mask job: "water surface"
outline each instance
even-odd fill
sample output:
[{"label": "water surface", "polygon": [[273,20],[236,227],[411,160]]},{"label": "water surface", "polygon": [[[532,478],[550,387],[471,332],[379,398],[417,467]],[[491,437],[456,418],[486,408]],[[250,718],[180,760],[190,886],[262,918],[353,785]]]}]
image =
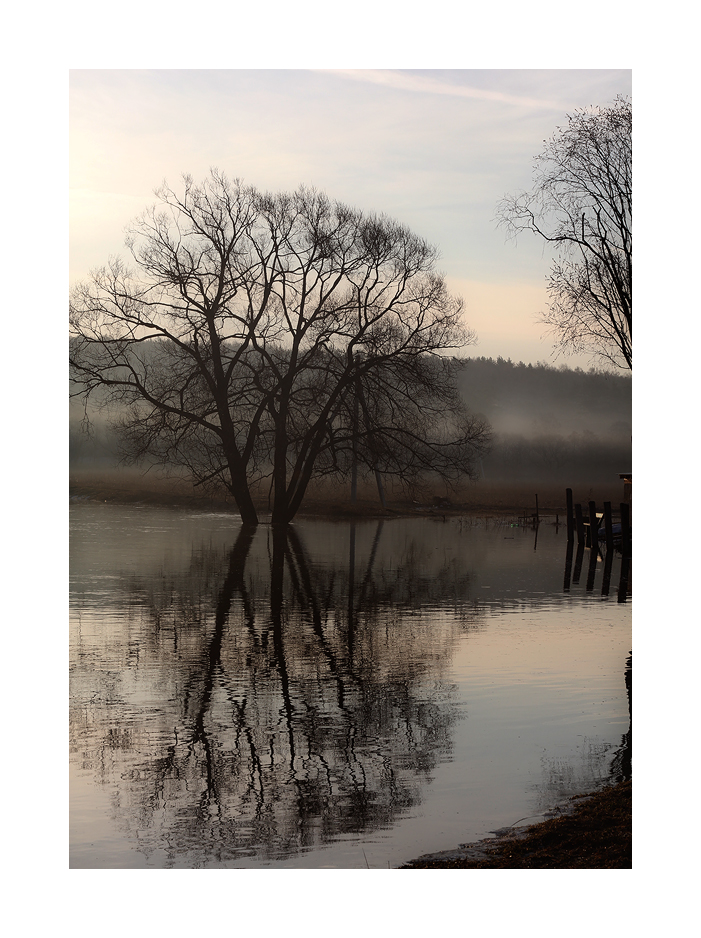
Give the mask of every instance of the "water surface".
[{"label": "water surface", "polygon": [[502,524],[419,518],[357,522],[301,521],[282,534],[265,525],[251,532],[230,514],[78,503],[71,505],[70,769],[71,867],[182,867],[383,868],[483,837],[504,826],[535,819],[573,793],[589,790],[619,772],[629,715],[624,672],[630,648],[630,602],[618,602],[619,557],[610,568],[586,550],[566,576],[566,535],[548,522],[537,531]]}]

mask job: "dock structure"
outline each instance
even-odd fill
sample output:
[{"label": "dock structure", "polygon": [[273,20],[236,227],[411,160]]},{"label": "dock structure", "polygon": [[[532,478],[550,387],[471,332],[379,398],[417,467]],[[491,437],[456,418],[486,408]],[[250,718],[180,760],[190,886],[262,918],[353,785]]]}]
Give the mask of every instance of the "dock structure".
[{"label": "dock structure", "polygon": [[[574,542],[576,536],[577,544],[584,544],[589,548],[597,546],[603,541],[608,549],[619,545],[630,554],[631,540],[630,503],[625,501],[620,503],[620,522],[614,522],[611,502],[604,502],[603,511],[598,511],[594,501],[590,500],[584,510],[581,503],[574,503],[572,489],[568,488],[566,492],[566,505],[567,537],[568,543]],[[630,473],[627,477],[630,484]]]},{"label": "dock structure", "polygon": [[[585,591],[593,591],[599,555],[604,560],[601,591],[602,597],[610,594],[614,550],[621,555],[620,577],[617,592],[617,602],[625,603],[630,593],[632,542],[630,516],[630,503],[626,501],[620,502],[620,521],[614,521],[611,502],[603,502],[603,511],[597,511],[595,502],[590,499],[584,511],[581,503],[575,503],[571,489],[566,489],[567,517],[567,546],[563,590],[569,593],[571,585],[579,583],[586,548],[590,551]],[[575,533],[577,542],[576,557],[573,564]],[[627,480],[630,485],[630,473]]]}]

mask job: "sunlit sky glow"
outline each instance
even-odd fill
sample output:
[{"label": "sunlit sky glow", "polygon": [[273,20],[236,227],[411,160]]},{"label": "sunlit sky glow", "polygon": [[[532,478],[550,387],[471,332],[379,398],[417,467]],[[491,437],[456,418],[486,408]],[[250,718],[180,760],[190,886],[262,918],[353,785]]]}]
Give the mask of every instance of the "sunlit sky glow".
[{"label": "sunlit sky glow", "polygon": [[[329,196],[359,208],[392,216],[437,246],[450,289],[465,298],[467,324],[477,332],[478,342],[468,353],[533,362],[554,361],[551,342],[536,316],[546,305],[545,281],[550,256],[532,235],[510,243],[494,221],[498,199],[531,186],[532,158],[572,110],[592,104],[607,105],[619,94],[631,94],[630,70],[543,70],[241,69],[237,70],[72,70],[70,77],[70,277],[73,284],[113,254],[123,253],[124,226],[154,199],[153,190],[163,179],[176,186],[184,172],[201,180],[213,166],[264,190],[291,190],[302,184],[324,190]],[[587,367],[588,358],[570,357],[556,361]]]}]

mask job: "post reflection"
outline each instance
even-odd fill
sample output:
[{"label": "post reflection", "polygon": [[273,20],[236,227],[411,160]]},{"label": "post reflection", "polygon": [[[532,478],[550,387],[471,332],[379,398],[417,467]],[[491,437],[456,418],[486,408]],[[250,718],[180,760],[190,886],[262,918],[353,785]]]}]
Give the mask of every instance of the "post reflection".
[{"label": "post reflection", "polygon": [[[585,591],[592,592],[595,586],[597,570],[602,568],[601,587],[601,597],[607,597],[610,593],[614,559],[617,554],[619,565],[619,583],[617,591],[617,601],[624,604],[631,593],[630,575],[631,561],[630,556],[611,546],[596,545],[587,549],[589,553]],[[573,541],[567,541],[562,592],[571,592],[571,587],[579,584],[583,565],[585,549],[583,542],[578,544],[573,570],[573,558],[574,548]]]},{"label": "post reflection", "polygon": [[[416,573],[412,551],[391,569],[374,570],[383,525],[378,523],[369,551],[357,550],[355,527],[351,526],[347,569],[311,563],[302,539],[294,527],[241,528],[231,551],[203,550],[194,555],[187,577],[131,579],[132,629],[140,658],[124,664],[120,677],[105,677],[87,713],[71,729],[78,746],[93,753],[104,782],[118,782],[115,813],[146,855],[166,852],[164,864],[195,866],[247,858],[280,859],[347,833],[384,827],[417,803],[435,765],[450,754],[452,726],[456,718],[451,688],[441,683],[441,673],[462,630],[477,627],[477,619],[424,626],[420,615],[403,616],[400,611],[416,605],[412,584],[424,582],[420,603],[468,588],[448,566],[428,582]],[[108,679],[117,685],[121,714],[132,714],[117,741],[106,686]]]}]

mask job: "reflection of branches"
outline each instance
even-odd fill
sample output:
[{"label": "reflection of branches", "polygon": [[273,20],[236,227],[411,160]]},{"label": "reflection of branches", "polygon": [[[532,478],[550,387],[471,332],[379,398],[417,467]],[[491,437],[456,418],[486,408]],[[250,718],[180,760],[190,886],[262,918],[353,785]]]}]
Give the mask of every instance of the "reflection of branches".
[{"label": "reflection of branches", "polygon": [[[420,556],[408,549],[392,569],[375,569],[382,528],[379,524],[356,586],[354,550],[347,571],[328,563],[312,565],[297,530],[272,525],[268,531],[242,528],[228,557],[207,550],[194,556],[190,574],[175,584],[163,578],[160,587],[133,582],[130,589],[139,591],[144,618],[131,624],[141,632],[142,659],[132,668],[138,685],[135,701],[158,698],[158,707],[137,710],[137,719],[149,726],[138,752],[128,746],[118,755],[132,770],[121,772],[145,850],[168,843],[172,858],[217,857],[232,862],[253,852],[277,858],[348,832],[387,825],[420,798],[422,781],[450,748],[450,731],[455,715],[449,703],[451,691],[437,679],[461,627],[444,617],[429,631],[401,613],[410,611]],[[468,585],[447,566],[437,577],[424,577],[419,592],[423,600],[445,598],[448,579],[458,591]],[[171,622],[175,638],[162,632],[164,622]]]}]

